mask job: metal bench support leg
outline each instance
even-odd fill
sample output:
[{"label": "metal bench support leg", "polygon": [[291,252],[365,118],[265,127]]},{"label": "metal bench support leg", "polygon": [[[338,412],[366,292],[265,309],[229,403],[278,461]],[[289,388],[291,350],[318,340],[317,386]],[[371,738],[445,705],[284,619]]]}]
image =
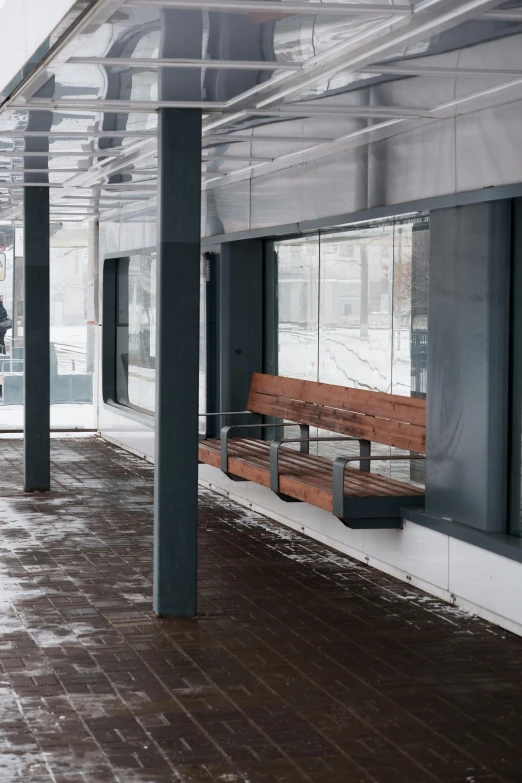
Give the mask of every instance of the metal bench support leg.
[{"label": "metal bench support leg", "polygon": [[333,461],[332,488],[332,514],[344,522],[344,482],[345,468],[348,463],[347,459],[340,457]]},{"label": "metal bench support leg", "polygon": [[360,466],[360,471],[371,472],[371,465],[370,460],[363,458],[371,456],[371,442],[367,440],[360,440],[360,453],[361,457]]},{"label": "metal bench support leg", "polygon": [[[279,487],[279,449],[282,444],[280,441],[273,441],[270,446],[270,488],[280,499],[286,502],[303,502],[298,499],[280,492]],[[300,425],[300,438],[309,438],[309,425]],[[300,452],[309,454],[309,441],[304,441],[300,443]]]},{"label": "metal bench support leg", "polygon": [[245,478],[229,473],[228,468],[228,452],[229,432],[233,425],[227,427],[223,427],[220,434],[220,467],[222,472],[233,481],[240,482],[248,481]]}]

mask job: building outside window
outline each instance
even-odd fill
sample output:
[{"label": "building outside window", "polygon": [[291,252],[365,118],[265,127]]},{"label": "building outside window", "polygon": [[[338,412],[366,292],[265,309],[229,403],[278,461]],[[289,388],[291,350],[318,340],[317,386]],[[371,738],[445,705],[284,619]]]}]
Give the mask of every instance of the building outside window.
[{"label": "building outside window", "polygon": [[[136,254],[118,260],[116,276],[116,322],[115,355],[116,402],[127,407],[152,415],[155,409],[156,371],[156,251],[148,253]],[[200,333],[200,411],[206,410],[206,272],[202,262],[201,284]]]},{"label": "building outside window", "polygon": [[[426,216],[355,225],[348,228],[274,242],[277,268],[277,371],[279,375],[375,391],[422,398],[426,397],[429,227]],[[424,483],[424,464],[419,462],[403,463],[377,462],[372,469],[401,479]],[[333,458],[341,453],[351,454],[354,446],[322,443],[314,447],[317,453]],[[390,449],[380,449],[376,445],[374,453],[390,453]]]}]

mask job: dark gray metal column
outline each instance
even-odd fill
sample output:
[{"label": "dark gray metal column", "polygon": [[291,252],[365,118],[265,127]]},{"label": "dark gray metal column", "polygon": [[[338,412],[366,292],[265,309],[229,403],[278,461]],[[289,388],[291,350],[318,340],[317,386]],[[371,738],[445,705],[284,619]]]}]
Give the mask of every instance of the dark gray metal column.
[{"label": "dark gray metal column", "polygon": [[24,480],[24,490],[29,491],[48,491],[50,487],[50,350],[49,227],[49,187],[26,187],[24,193]]},{"label": "dark gray metal column", "polygon": [[[50,487],[50,284],[49,280],[50,246],[50,221],[48,175],[44,173],[25,173],[24,180],[27,185],[24,189],[24,490],[29,491],[48,491]],[[27,151],[42,152],[42,156],[31,157],[31,169],[48,169],[49,138],[26,138],[25,147]],[[52,124],[52,112],[30,112],[28,130],[49,130]],[[50,97],[54,92],[54,81],[50,80],[38,93],[38,97]]]},{"label": "dark gray metal column", "polygon": [[509,315],[511,203],[500,201],[434,211],[430,217],[429,310],[427,422],[426,512],[448,518],[486,532],[506,532],[509,372]]},{"label": "dark gray metal column", "polygon": [[[263,372],[263,240],[253,239],[222,244],[219,265],[218,359],[219,375],[219,409],[223,411],[245,411],[253,372]],[[252,418],[234,417],[234,423],[249,424]],[[259,431],[250,435],[259,435]]]},{"label": "dark gray metal column", "polygon": [[159,174],[159,237],[157,269],[156,434],[154,562],[154,612],[164,617],[194,616],[197,608],[198,423],[199,362],[200,238],[201,178],[201,110],[184,110],[162,109],[159,116],[158,170]]}]

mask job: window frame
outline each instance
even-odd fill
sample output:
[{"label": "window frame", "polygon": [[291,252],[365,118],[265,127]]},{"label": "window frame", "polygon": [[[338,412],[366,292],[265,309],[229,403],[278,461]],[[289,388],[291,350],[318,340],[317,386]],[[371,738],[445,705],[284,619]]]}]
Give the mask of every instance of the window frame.
[{"label": "window frame", "polygon": [[[102,401],[107,407],[116,408],[119,414],[154,427],[155,413],[138,407],[130,403],[126,404],[118,401],[116,373],[118,284],[118,267],[121,260],[130,261],[133,256],[144,256],[157,253],[158,247],[156,245],[105,254],[103,259],[102,276],[102,288],[101,381]],[[211,402],[215,394],[216,373],[215,360],[216,337],[215,312],[215,262],[208,257],[215,255],[206,253],[202,250],[201,254],[202,264],[205,264],[205,325],[204,329],[206,348],[205,366],[206,376],[205,390],[207,402]]]}]

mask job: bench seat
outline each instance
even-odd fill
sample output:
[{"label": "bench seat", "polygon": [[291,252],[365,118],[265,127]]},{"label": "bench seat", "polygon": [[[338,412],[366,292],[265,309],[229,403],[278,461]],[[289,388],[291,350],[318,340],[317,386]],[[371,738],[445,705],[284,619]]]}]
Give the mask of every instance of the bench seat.
[{"label": "bench seat", "polygon": [[[424,458],[426,441],[426,409],[424,400],[291,378],[254,373],[246,412],[205,414],[219,419],[250,416],[250,424],[229,424],[221,429],[221,438],[200,441],[199,461],[220,469],[232,479],[249,481],[265,486],[286,502],[304,502],[332,513],[347,526],[356,529],[398,528],[402,526],[401,507],[423,507],[424,491],[419,487],[372,472],[372,464],[384,461],[412,462]],[[359,456],[339,456],[333,460],[309,453],[311,442],[327,442],[340,447],[344,440],[359,444]],[[372,443],[400,450],[402,454],[371,455]],[[286,427],[300,426],[300,438],[285,438]],[[272,442],[254,437],[261,433],[274,437],[279,431],[284,433]],[[310,426],[324,433],[336,433],[310,437]],[[299,450],[289,447],[290,443],[299,446]]]},{"label": "bench seat", "polygon": [[[345,504],[348,510],[349,526],[353,528],[372,528],[372,517],[367,517],[365,511],[374,512],[376,503],[386,506],[386,518],[391,520],[384,524],[381,516],[374,526],[380,528],[386,527],[395,528],[399,526],[400,508],[406,506],[423,506],[424,489],[374,473],[363,473],[357,468],[346,467],[344,484]],[[311,454],[305,454],[293,449],[281,447],[279,454],[279,485],[282,493],[298,501],[306,502],[332,513],[332,480],[333,464],[330,459]],[[228,473],[270,488],[270,443],[252,438],[230,439],[228,449]],[[220,458],[221,448],[219,439],[206,439],[199,443],[199,461],[217,468],[221,466]],[[357,499],[365,499],[362,505]]]}]

